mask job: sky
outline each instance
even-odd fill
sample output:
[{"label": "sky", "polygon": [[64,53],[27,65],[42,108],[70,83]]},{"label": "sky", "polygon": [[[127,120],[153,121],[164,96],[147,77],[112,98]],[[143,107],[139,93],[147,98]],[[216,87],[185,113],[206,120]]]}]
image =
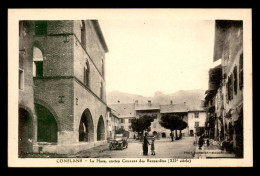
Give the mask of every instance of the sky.
[{"label": "sky", "polygon": [[146,96],[153,96],[156,90],[167,94],[175,92],[179,90],[185,90],[200,89],[207,90],[208,86],[208,70],[213,67],[214,27],[215,24],[213,20],[209,20],[205,21],[201,20],[126,20],[99,20],[100,25],[110,53],[106,53],[106,87],[107,91],[118,91]]}]

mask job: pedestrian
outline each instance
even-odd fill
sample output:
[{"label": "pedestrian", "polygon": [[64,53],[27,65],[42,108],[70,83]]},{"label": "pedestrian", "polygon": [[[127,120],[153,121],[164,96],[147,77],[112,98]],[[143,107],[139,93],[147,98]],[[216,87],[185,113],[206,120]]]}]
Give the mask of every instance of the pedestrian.
[{"label": "pedestrian", "polygon": [[199,139],[198,145],[199,143],[199,149],[201,149],[202,145],[203,147],[204,141],[204,134],[202,134]]},{"label": "pedestrian", "polygon": [[154,142],[154,138],[152,139],[151,148],[151,155],[155,155],[155,151]]},{"label": "pedestrian", "polygon": [[171,139],[173,142],[173,136],[172,132],[170,133]]},{"label": "pedestrian", "polygon": [[143,155],[148,155],[148,145],[150,145],[150,144],[147,138],[147,134],[146,132],[143,140]]}]

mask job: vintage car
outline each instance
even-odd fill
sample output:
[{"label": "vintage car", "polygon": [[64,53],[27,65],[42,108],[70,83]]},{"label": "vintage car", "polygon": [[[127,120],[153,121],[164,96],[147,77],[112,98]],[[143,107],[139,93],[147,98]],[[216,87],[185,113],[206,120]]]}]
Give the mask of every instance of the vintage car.
[{"label": "vintage car", "polygon": [[127,137],[124,137],[123,134],[116,134],[115,137],[116,138],[109,141],[110,145],[109,143],[109,148],[110,150],[114,149],[118,149],[123,150],[123,148],[127,148],[128,146]]}]

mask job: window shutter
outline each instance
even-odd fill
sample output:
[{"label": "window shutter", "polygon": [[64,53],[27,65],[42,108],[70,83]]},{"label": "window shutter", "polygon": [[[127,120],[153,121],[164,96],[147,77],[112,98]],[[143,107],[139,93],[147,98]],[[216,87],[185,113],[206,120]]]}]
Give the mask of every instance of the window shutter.
[{"label": "window shutter", "polygon": [[236,96],[237,92],[237,66],[235,66],[234,69],[233,73],[234,79],[234,93]]},{"label": "window shutter", "polygon": [[230,84],[230,91],[231,101],[233,98],[233,74],[231,74],[230,79],[231,77]]},{"label": "window shutter", "polygon": [[239,85],[240,91],[243,87],[243,52],[240,56],[239,65]]},{"label": "window shutter", "polygon": [[229,85],[227,80],[226,87],[226,102],[228,105],[229,99]]}]

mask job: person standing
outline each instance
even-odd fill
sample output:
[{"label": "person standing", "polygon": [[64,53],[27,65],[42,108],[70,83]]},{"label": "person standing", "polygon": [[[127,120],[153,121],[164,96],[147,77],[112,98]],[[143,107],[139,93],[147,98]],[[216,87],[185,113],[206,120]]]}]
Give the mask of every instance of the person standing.
[{"label": "person standing", "polygon": [[148,145],[150,145],[150,144],[147,138],[147,134],[146,132],[143,140],[143,155],[148,155]]},{"label": "person standing", "polygon": [[171,139],[173,142],[173,135],[171,130],[170,137],[171,135]]},{"label": "person standing", "polygon": [[151,148],[151,155],[155,155],[155,151],[154,142],[154,138],[152,139]]}]

